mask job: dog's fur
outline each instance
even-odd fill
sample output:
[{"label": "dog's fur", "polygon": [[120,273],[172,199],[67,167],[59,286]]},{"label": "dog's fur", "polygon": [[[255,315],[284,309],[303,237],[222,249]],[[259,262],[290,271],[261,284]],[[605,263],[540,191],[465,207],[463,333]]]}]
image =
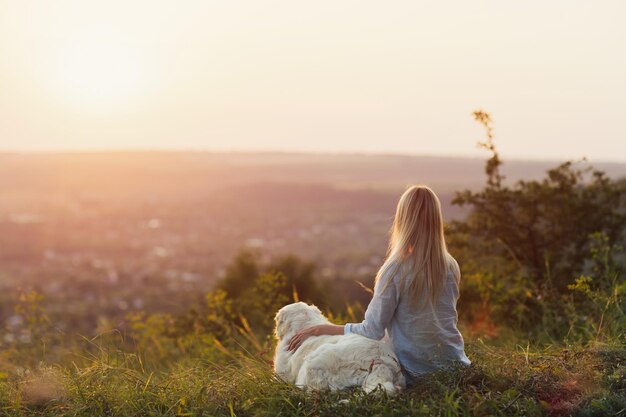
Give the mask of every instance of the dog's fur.
[{"label": "dog's fur", "polygon": [[337,390],[355,386],[360,387],[366,392],[370,392],[380,386],[389,393],[394,393],[404,388],[405,381],[397,358],[388,342],[372,340],[356,334],[327,336],[310,336],[294,353],[286,350],[290,340],[297,331],[314,325],[330,323],[316,306],[298,302],[286,306],[280,309],[275,318],[275,334],[278,340],[274,358],[274,369],[277,375],[287,382],[293,383],[300,387],[318,390],[326,389]]}]

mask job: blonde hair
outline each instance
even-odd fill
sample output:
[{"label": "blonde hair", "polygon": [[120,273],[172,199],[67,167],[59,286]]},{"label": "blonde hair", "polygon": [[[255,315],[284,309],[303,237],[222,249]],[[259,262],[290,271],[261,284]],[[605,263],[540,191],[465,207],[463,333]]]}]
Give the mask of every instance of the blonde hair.
[{"label": "blonde hair", "polygon": [[422,185],[416,185],[407,189],[401,197],[398,203],[392,228],[386,260],[378,272],[376,282],[384,275],[397,272],[390,270],[399,266],[403,267],[402,287],[408,290],[408,294],[413,302],[417,303],[424,293],[428,294],[428,299],[434,303],[441,292],[448,273],[452,269],[458,281],[459,275],[456,263],[448,253],[444,237],[443,221],[440,202],[437,196],[429,187]]}]

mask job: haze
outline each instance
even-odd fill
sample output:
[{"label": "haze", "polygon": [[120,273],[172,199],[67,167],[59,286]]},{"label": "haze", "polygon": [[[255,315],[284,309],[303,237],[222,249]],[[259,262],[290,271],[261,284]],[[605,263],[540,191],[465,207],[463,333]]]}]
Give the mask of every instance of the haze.
[{"label": "haze", "polygon": [[118,149],[179,149],[422,154],[466,156],[483,155],[474,145],[483,133],[469,114],[478,107],[490,111],[495,121],[496,141],[504,158],[559,159],[587,157],[593,160],[626,161],[626,3],[618,1],[507,1],[445,2],[423,1],[345,1],[325,2],[267,1],[118,1],[0,1],[0,151],[64,151]]}]

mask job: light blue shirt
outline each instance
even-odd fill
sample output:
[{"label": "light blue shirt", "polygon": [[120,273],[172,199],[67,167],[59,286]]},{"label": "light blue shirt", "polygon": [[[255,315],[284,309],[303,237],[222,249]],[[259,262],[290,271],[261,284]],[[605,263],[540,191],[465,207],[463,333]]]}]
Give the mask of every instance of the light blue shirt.
[{"label": "light blue shirt", "polygon": [[464,351],[464,340],[457,327],[458,317],[456,306],[459,295],[459,289],[454,270],[458,271],[458,266],[451,256],[453,266],[447,276],[441,293],[434,305],[429,301],[425,293],[417,303],[413,304],[408,293],[402,291],[403,284],[401,281],[405,265],[397,263],[391,266],[386,274],[380,277],[374,289],[374,295],[366,311],[364,321],[360,323],[347,323],[344,328],[344,334],[355,333],[371,339],[379,340],[383,338],[387,330],[395,352],[404,370],[415,376],[434,371],[457,360],[469,366],[470,362]]}]

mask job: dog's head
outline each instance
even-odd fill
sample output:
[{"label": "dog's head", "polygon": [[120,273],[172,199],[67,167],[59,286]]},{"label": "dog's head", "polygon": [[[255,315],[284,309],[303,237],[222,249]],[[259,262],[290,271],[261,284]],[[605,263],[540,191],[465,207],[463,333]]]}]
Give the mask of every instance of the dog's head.
[{"label": "dog's head", "polygon": [[311,305],[301,302],[296,302],[282,307],[277,313],[275,317],[275,334],[278,339],[281,339],[289,334],[312,325],[324,323],[327,321],[324,317],[319,309],[315,305]]}]

